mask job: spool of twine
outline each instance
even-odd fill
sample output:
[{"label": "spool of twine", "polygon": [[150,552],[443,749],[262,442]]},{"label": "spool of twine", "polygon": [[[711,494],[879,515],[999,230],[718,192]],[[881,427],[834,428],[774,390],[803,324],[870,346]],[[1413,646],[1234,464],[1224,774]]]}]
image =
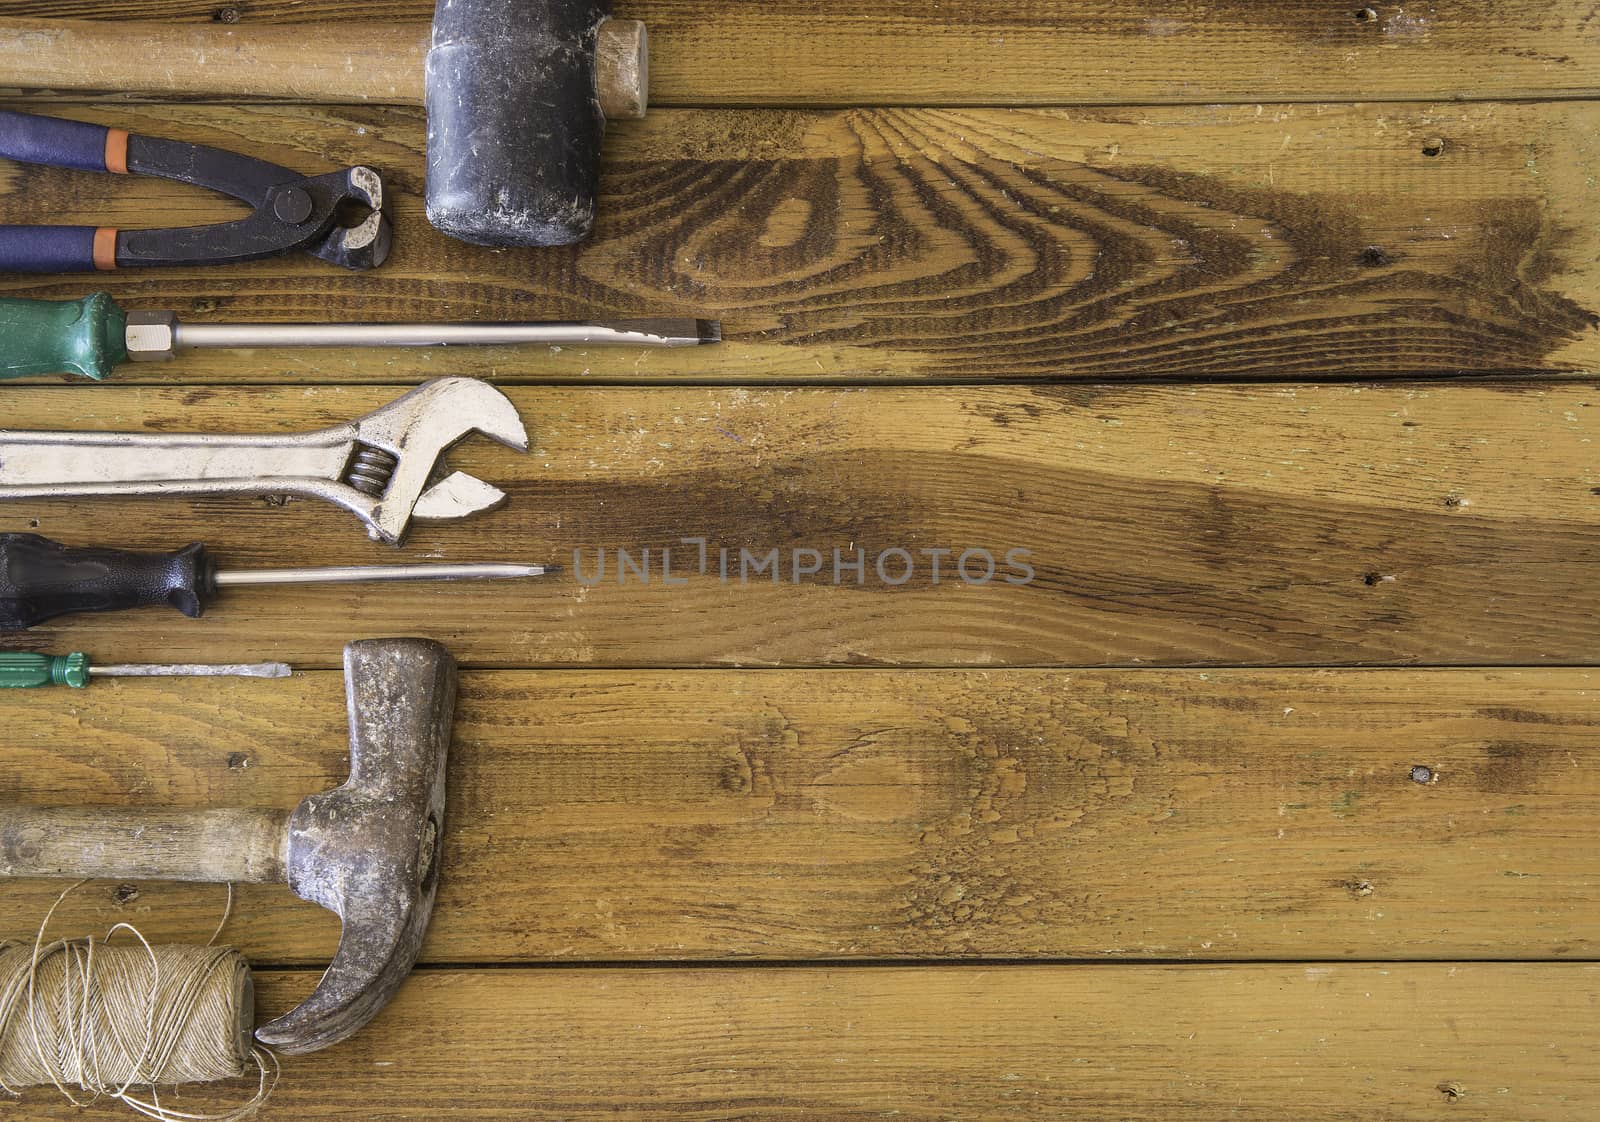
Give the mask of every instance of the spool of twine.
[{"label": "spool of twine", "polygon": [[[253,1113],[268,1091],[269,1054],[252,1046],[254,991],[248,964],[234,948],[184,945],[113,945],[90,938],[57,941],[49,944],[0,942],[0,1086],[14,1093],[25,1087],[52,1085],[77,1104],[69,1086],[88,1092],[91,1098],[109,1094],[152,1118],[243,1118]],[[219,1115],[172,1114],[161,1107],[154,1086],[240,1077],[252,1064],[262,1071],[262,1091],[251,1103]],[[135,1097],[130,1088],[150,1088],[148,1100]]]}]

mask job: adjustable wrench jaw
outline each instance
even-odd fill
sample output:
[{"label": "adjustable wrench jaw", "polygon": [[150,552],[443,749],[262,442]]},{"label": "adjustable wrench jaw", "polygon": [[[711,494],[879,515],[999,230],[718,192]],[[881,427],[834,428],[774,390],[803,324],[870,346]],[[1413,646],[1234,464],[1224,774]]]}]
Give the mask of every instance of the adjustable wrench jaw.
[{"label": "adjustable wrench jaw", "polygon": [[518,451],[528,450],[528,435],[513,405],[505,395],[487,383],[467,378],[448,378],[429,382],[355,422],[351,456],[356,461],[367,450],[378,449],[393,459],[385,487],[373,497],[365,512],[349,507],[365,520],[373,537],[398,545],[413,517],[429,520],[453,520],[492,509],[506,500],[504,492],[462,471],[444,474],[439,470],[447,451],[472,434],[482,434]]},{"label": "adjustable wrench jaw", "polygon": [[477,432],[524,452],[529,439],[512,403],[493,386],[465,377],[429,382],[357,421],[307,433],[275,435],[159,434],[0,431],[0,500],[154,495],[285,494],[324,499],[357,515],[373,538],[399,545],[412,519],[450,520],[490,510],[506,499],[502,491],[464,472],[445,473],[440,464],[451,447]]}]

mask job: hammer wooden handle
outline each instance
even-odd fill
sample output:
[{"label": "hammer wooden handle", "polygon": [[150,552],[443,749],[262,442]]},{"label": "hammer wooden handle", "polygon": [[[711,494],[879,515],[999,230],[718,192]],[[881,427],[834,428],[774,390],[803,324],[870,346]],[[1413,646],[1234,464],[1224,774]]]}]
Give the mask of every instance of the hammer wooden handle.
[{"label": "hammer wooden handle", "polygon": [[275,883],[284,881],[289,812],[274,810],[159,810],[81,807],[0,807],[0,877],[101,878],[203,882]]},{"label": "hammer wooden handle", "polygon": [[[0,88],[109,91],[169,95],[277,98],[310,102],[422,104],[424,95],[424,58],[431,42],[428,26],[363,24],[357,34],[347,25],[259,25],[247,29],[218,25],[11,18],[0,20]],[[644,117],[648,101],[648,40],[642,21],[611,19],[601,26],[596,58],[598,91],[603,114],[611,120]]]}]

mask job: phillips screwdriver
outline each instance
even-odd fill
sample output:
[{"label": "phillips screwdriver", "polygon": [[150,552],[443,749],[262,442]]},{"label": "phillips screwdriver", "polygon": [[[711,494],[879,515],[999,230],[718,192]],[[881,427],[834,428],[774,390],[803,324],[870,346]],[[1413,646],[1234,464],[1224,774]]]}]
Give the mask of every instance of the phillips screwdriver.
[{"label": "phillips screwdriver", "polygon": [[553,566],[514,563],[424,564],[221,571],[200,542],[166,553],[86,547],[69,547],[35,534],[0,533],[0,632],[23,630],[50,619],[72,613],[111,611],[151,605],[168,605],[191,617],[200,617],[219,589],[233,586],[336,582],[496,579],[536,577],[555,571]]},{"label": "phillips screwdriver", "polygon": [[178,350],[200,347],[243,348],[270,347],[401,347],[467,345],[503,345],[685,347],[721,342],[719,321],[684,318],[631,319],[608,322],[550,322],[185,324],[171,312],[126,312],[102,291],[72,302],[0,298],[0,380],[38,374],[77,373],[100,381],[125,360],[144,361],[171,359]]},{"label": "phillips screwdriver", "polygon": [[248,664],[157,664],[95,665],[83,651],[56,656],[36,652],[16,651],[0,651],[0,688],[34,688],[52,685],[64,685],[74,688],[85,688],[92,677],[225,676],[259,678],[284,678],[292,673],[291,666],[280,662]]}]

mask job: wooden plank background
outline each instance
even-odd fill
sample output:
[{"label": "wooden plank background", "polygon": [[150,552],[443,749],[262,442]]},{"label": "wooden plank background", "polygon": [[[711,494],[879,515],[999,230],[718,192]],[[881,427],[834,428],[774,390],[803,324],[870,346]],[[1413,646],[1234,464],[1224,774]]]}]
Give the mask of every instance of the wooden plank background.
[{"label": "wooden plank background", "polygon": [[[96,288],[197,321],[710,315],[724,320],[727,343],[698,351],[209,352],[122,370],[103,388],[47,377],[4,388],[7,428],[290,431],[347,420],[436,375],[472,373],[505,385],[534,434],[528,456],[471,441],[451,461],[510,492],[503,510],[450,527],[420,527],[398,555],[333,507],[302,501],[6,503],[0,529],[156,549],[203,539],[234,567],[516,557],[567,566],[538,583],[234,592],[200,622],[157,611],[66,621],[2,643],[121,660],[288,658],[302,670],[288,682],[123,682],[6,697],[0,801],[288,807],[345,774],[340,645],[356,635],[433,634],[464,662],[439,907],[416,974],[368,1030],[325,1054],[289,1059],[267,1118],[929,1119],[1584,1120],[1597,1114],[1594,621],[1600,485],[1593,460],[1600,296],[1597,16],[1589,0],[1358,4],[1065,0],[857,6],[813,0],[643,0],[618,12],[652,24],[654,113],[610,129],[596,237],[567,251],[482,251],[440,238],[422,218],[423,117],[415,107],[182,104],[29,92],[9,104],[239,149],[314,172],[363,161],[383,170],[398,223],[394,258],[359,278],[310,260],[100,277],[0,277],[0,294],[71,298]],[[174,224],[230,218],[237,207],[194,188],[0,164],[0,220]],[[429,19],[432,0],[5,0],[0,15],[339,25]],[[267,1014],[308,993],[337,940],[337,919],[280,888],[241,888],[226,936],[254,958]],[[130,919],[155,939],[205,939],[223,906],[217,887],[91,882],[66,899],[54,930],[88,934]],[[891,549],[1028,549],[1029,584],[877,579],[870,557]],[[692,565],[688,538],[785,557],[782,582],[662,584],[661,551]],[[790,550],[869,551],[866,585],[791,578]],[[62,885],[18,880],[0,896],[0,933],[30,934]],[[31,1090],[12,1109],[32,1118],[126,1118]],[[652,553],[655,581],[616,583],[616,549]],[[248,1097],[244,1081],[164,1100],[190,1110]]]},{"label": "wooden plank background", "polygon": [[[835,671],[472,672],[464,678],[452,764],[444,879],[424,958],[428,963],[835,958],[1241,959],[1594,958],[1600,910],[1593,891],[1600,869],[1587,829],[1600,807],[1593,671],[1130,671],[1112,672]],[[325,670],[286,683],[98,684],[66,704],[41,690],[10,706],[29,732],[0,791],[11,802],[293,807],[307,793],[343,782],[345,718],[341,675]],[[150,935],[174,940],[215,925],[223,894],[215,886],[105,884],[69,897],[62,925],[96,931],[130,918]],[[339,923],[281,889],[243,888],[232,940],[263,962],[317,962],[332,955]],[[62,886],[37,880],[7,890],[8,916],[40,916]]]}]

